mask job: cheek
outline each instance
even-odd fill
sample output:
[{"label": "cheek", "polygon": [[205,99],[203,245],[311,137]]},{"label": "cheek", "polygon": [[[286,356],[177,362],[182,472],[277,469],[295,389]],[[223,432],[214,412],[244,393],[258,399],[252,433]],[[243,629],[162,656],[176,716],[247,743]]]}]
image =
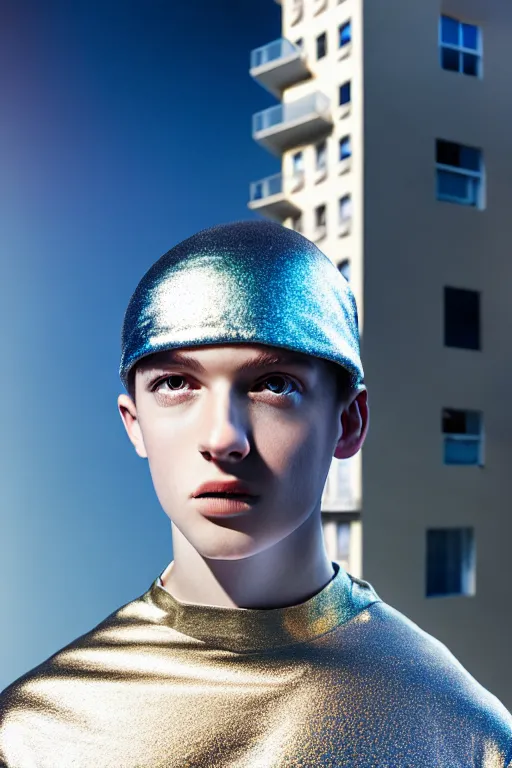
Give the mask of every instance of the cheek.
[{"label": "cheek", "polygon": [[190,455],[189,447],[186,443],[187,435],[179,433],[168,424],[152,425],[152,429],[144,433],[144,441],[147,453],[148,463],[156,494],[162,503],[179,492],[179,478],[185,477],[186,468],[189,463]]},{"label": "cheek", "polygon": [[311,456],[319,442],[318,431],[315,424],[303,418],[294,420],[288,419],[280,419],[275,417],[258,421],[254,425],[254,439],[256,451],[261,457],[266,465],[273,469],[275,474],[283,476],[289,472],[295,473],[297,466],[304,466],[307,462],[307,457]]}]

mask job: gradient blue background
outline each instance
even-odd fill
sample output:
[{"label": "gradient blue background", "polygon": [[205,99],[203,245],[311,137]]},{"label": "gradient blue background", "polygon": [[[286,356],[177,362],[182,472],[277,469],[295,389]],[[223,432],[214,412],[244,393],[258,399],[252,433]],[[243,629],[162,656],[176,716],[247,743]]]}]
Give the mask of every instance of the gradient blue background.
[{"label": "gradient blue background", "polygon": [[279,170],[279,163],[251,140],[251,114],[276,102],[248,76],[250,50],[280,36],[280,7],[269,0],[117,0],[43,0],[2,2],[0,30],[0,355],[1,481],[0,490],[0,690],[130,600],[145,592],[172,558],[170,524],[154,495],[147,463],[135,455],[117,412],[116,397],[123,389],[118,377],[121,320],[132,291],[147,268],[170,247],[198,230],[222,222],[252,218],[246,207],[250,182]]}]

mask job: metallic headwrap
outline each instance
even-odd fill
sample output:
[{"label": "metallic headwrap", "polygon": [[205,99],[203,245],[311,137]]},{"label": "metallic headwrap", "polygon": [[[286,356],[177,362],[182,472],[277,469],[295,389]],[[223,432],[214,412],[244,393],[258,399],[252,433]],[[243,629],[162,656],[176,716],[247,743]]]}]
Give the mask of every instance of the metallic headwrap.
[{"label": "metallic headwrap", "polygon": [[142,357],[167,349],[204,345],[234,343],[256,343],[289,349],[338,363],[350,372],[352,386],[360,386],[364,376],[360,355],[357,308],[354,296],[346,280],[326,255],[304,236],[277,223],[265,221],[243,221],[205,229],[175,246],[151,266],[140,282],[131,298],[125,314],[122,332],[122,353],[119,374],[126,388],[130,370]]}]

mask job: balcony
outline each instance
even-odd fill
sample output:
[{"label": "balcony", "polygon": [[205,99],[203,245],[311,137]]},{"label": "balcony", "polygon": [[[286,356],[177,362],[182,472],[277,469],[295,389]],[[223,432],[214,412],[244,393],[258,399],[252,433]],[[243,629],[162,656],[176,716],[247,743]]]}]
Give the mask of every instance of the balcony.
[{"label": "balcony", "polygon": [[315,92],[293,102],[277,105],[264,110],[253,115],[252,135],[254,140],[274,154],[280,155],[285,151],[293,147],[311,143],[329,132],[333,126],[330,108],[330,100],[322,92]]},{"label": "balcony", "polygon": [[270,219],[281,222],[290,217],[296,217],[301,213],[301,209],[291,200],[290,196],[297,187],[297,179],[293,177],[283,180],[283,175],[280,173],[250,184],[250,200],[248,206],[250,210],[256,211]]},{"label": "balcony", "polygon": [[279,99],[283,90],[288,87],[311,77],[311,72],[307,64],[306,57],[301,48],[284,38],[282,38],[256,49],[251,52],[250,67],[250,75],[261,85]]}]

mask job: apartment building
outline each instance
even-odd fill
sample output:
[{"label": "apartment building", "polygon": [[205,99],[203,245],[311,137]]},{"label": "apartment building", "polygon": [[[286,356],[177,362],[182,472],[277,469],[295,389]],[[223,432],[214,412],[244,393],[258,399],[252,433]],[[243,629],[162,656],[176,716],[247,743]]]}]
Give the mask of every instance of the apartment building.
[{"label": "apartment building", "polygon": [[276,97],[276,105],[253,115],[253,137],[262,147],[281,159],[281,173],[251,183],[249,209],[299,231],[316,243],[350,282],[358,304],[365,380],[369,392],[370,428],[363,450],[350,460],[333,462],[322,500],[324,532],[329,555],[354,575],[370,581],[381,597],[445,643],[483,685],[512,709],[512,666],[508,663],[512,629],[508,606],[512,601],[512,420],[508,395],[512,377],[512,258],[512,95],[512,6],[499,0],[390,0],[282,0],[282,37],[251,52],[250,75]]}]

